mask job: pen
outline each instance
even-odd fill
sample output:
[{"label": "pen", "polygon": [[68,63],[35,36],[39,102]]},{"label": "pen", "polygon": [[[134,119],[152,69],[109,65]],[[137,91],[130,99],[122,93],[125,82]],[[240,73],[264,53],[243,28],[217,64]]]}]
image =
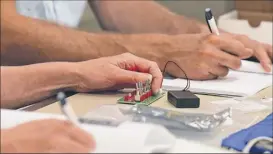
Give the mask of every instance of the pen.
[{"label": "pen", "polygon": [[215,19],[210,8],[206,8],[205,11],[205,15],[206,21],[211,33],[218,35],[220,35],[219,32],[218,27],[217,27]]},{"label": "pen", "polygon": [[72,108],[67,102],[66,100],[66,96],[63,92],[59,92],[57,95],[57,98],[60,103],[61,109],[64,115],[74,124],[78,126],[79,126],[79,122],[78,118]]}]

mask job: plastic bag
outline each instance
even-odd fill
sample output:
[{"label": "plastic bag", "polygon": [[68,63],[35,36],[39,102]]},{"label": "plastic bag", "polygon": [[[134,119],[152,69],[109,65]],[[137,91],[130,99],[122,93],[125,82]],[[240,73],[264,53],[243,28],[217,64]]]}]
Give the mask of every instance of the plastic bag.
[{"label": "plastic bag", "polygon": [[117,126],[123,122],[128,121],[144,123],[150,123],[162,125],[169,129],[187,130],[206,131],[210,131],[215,129],[222,125],[226,121],[231,118],[232,114],[231,113],[231,108],[228,108],[214,114],[191,113],[173,112],[175,111],[160,108],[142,105],[127,106],[109,105],[104,105],[97,109],[90,112],[82,118],[80,120],[83,122],[95,124],[99,124],[111,126]]}]

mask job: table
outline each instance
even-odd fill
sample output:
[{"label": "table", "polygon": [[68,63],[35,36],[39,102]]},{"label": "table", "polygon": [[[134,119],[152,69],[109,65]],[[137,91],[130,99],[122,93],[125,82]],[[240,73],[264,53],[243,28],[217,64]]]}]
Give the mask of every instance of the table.
[{"label": "table", "polygon": [[[244,128],[244,127],[248,127],[261,120],[273,111],[271,110],[266,110],[266,111],[251,113],[242,116],[240,113],[233,113],[233,119],[235,120],[235,124],[231,127],[231,126],[219,131],[214,134],[204,133],[184,133],[178,132],[177,135],[182,136],[189,139],[194,140],[202,141],[208,144],[220,146],[219,145],[222,139],[232,133]],[[87,94],[79,93],[67,98],[67,100],[71,105],[75,111],[78,116],[82,116],[91,110],[104,104],[116,104],[116,101],[125,94],[122,91],[118,93],[94,94]],[[152,106],[166,108],[171,108],[175,110],[190,112],[214,113],[215,113],[215,106],[209,102],[216,100],[227,99],[223,97],[210,96],[206,95],[197,95],[200,99],[200,108],[196,109],[175,109],[171,104],[167,102],[167,98],[165,96],[159,100],[152,104]],[[36,112],[44,113],[48,113],[61,114],[60,106],[57,102],[37,110]],[[272,86],[263,90],[254,96],[253,97],[255,98],[272,97]]]},{"label": "table", "polygon": [[[98,94],[93,94],[79,93],[71,96],[67,98],[67,100],[71,105],[75,111],[77,115],[81,116],[88,112],[91,109],[93,109],[103,104],[116,104],[116,102],[120,97],[124,96],[124,92],[108,92],[110,93]],[[212,104],[208,103],[215,100],[221,100],[226,99],[225,97],[221,97],[205,95],[197,95],[200,99],[200,108],[198,109],[178,109],[181,110],[193,111],[203,110],[201,111],[206,110],[209,108],[213,108]],[[61,111],[58,103],[56,102],[54,103],[39,109],[35,112],[61,114]],[[151,105],[152,106],[166,108],[174,108],[171,104],[167,102],[167,99],[165,95],[164,97],[160,99]],[[254,96],[253,97],[257,98],[268,97],[272,97],[272,91],[273,87],[271,86],[261,91]]]}]

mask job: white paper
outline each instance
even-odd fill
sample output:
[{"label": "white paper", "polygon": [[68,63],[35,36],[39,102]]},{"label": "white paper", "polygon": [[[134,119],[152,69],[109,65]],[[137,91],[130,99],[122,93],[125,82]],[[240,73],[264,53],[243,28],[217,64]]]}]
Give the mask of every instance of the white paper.
[{"label": "white paper", "polygon": [[[267,74],[271,74],[272,76],[272,69],[271,72],[265,72],[265,71],[262,67],[260,63],[250,61],[242,60],[242,64],[238,71],[253,73],[258,73]],[[273,70],[273,67],[271,64],[272,68]]]},{"label": "white paper", "polygon": [[[94,153],[138,153],[157,152],[161,153],[165,152],[169,153],[186,152],[194,153],[198,152],[207,153],[225,153],[229,151],[218,148],[212,147],[198,143],[192,142],[186,140],[180,139],[175,138],[169,131],[162,127],[157,125],[148,124],[144,124],[130,123],[131,122],[122,124],[118,127],[111,127],[95,125],[81,125],[81,128],[92,134],[96,142],[96,149]],[[33,120],[53,118],[58,119],[65,119],[65,117],[61,115],[44,114],[40,113],[22,111],[14,110],[15,111],[1,109],[1,129],[13,127],[19,124]]]},{"label": "white paper", "polygon": [[256,112],[268,109],[268,108],[272,108],[272,106],[267,105],[262,102],[263,101],[253,100],[249,99],[243,100],[229,99],[224,100],[212,101],[211,103],[219,105],[225,107],[232,107],[232,109],[233,109],[247,113],[254,112]]},{"label": "white paper", "polygon": [[[272,75],[256,73],[251,73],[235,71],[230,70],[229,74],[225,77],[216,79],[217,80],[197,81],[191,80],[190,83],[190,91],[201,94],[206,94],[228,96],[237,96],[241,97],[254,95],[255,94],[263,89],[268,87],[272,85]],[[188,82],[184,79],[164,79],[163,82],[163,89],[168,90],[183,90],[187,83]]]}]

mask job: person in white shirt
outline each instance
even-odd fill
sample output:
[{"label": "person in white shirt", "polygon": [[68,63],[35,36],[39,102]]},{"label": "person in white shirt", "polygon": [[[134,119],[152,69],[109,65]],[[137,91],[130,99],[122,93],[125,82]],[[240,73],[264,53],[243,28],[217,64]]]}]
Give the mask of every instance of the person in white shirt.
[{"label": "person in white shirt", "polygon": [[[115,1],[111,1],[89,0],[88,3],[94,12],[101,26],[107,33],[89,33],[81,31],[75,29],[79,23],[83,11],[88,1],[55,1],[53,0],[45,1],[1,1],[1,37],[5,35],[5,39],[1,40],[1,65],[22,65],[36,63],[56,61],[80,61],[129,52],[135,55],[157,62],[162,71],[167,61],[173,61],[179,65],[186,73],[190,79],[199,80],[206,80],[226,76],[230,68],[237,70],[241,65],[241,60],[249,57],[254,56],[259,60],[265,71],[271,71],[272,61],[272,46],[252,40],[245,36],[233,34],[221,31],[221,35],[217,36],[210,33],[206,25],[199,22],[171,12],[156,2],[152,1],[135,1],[131,0]],[[185,77],[185,75],[176,65],[169,65],[166,72],[176,77]]]}]

